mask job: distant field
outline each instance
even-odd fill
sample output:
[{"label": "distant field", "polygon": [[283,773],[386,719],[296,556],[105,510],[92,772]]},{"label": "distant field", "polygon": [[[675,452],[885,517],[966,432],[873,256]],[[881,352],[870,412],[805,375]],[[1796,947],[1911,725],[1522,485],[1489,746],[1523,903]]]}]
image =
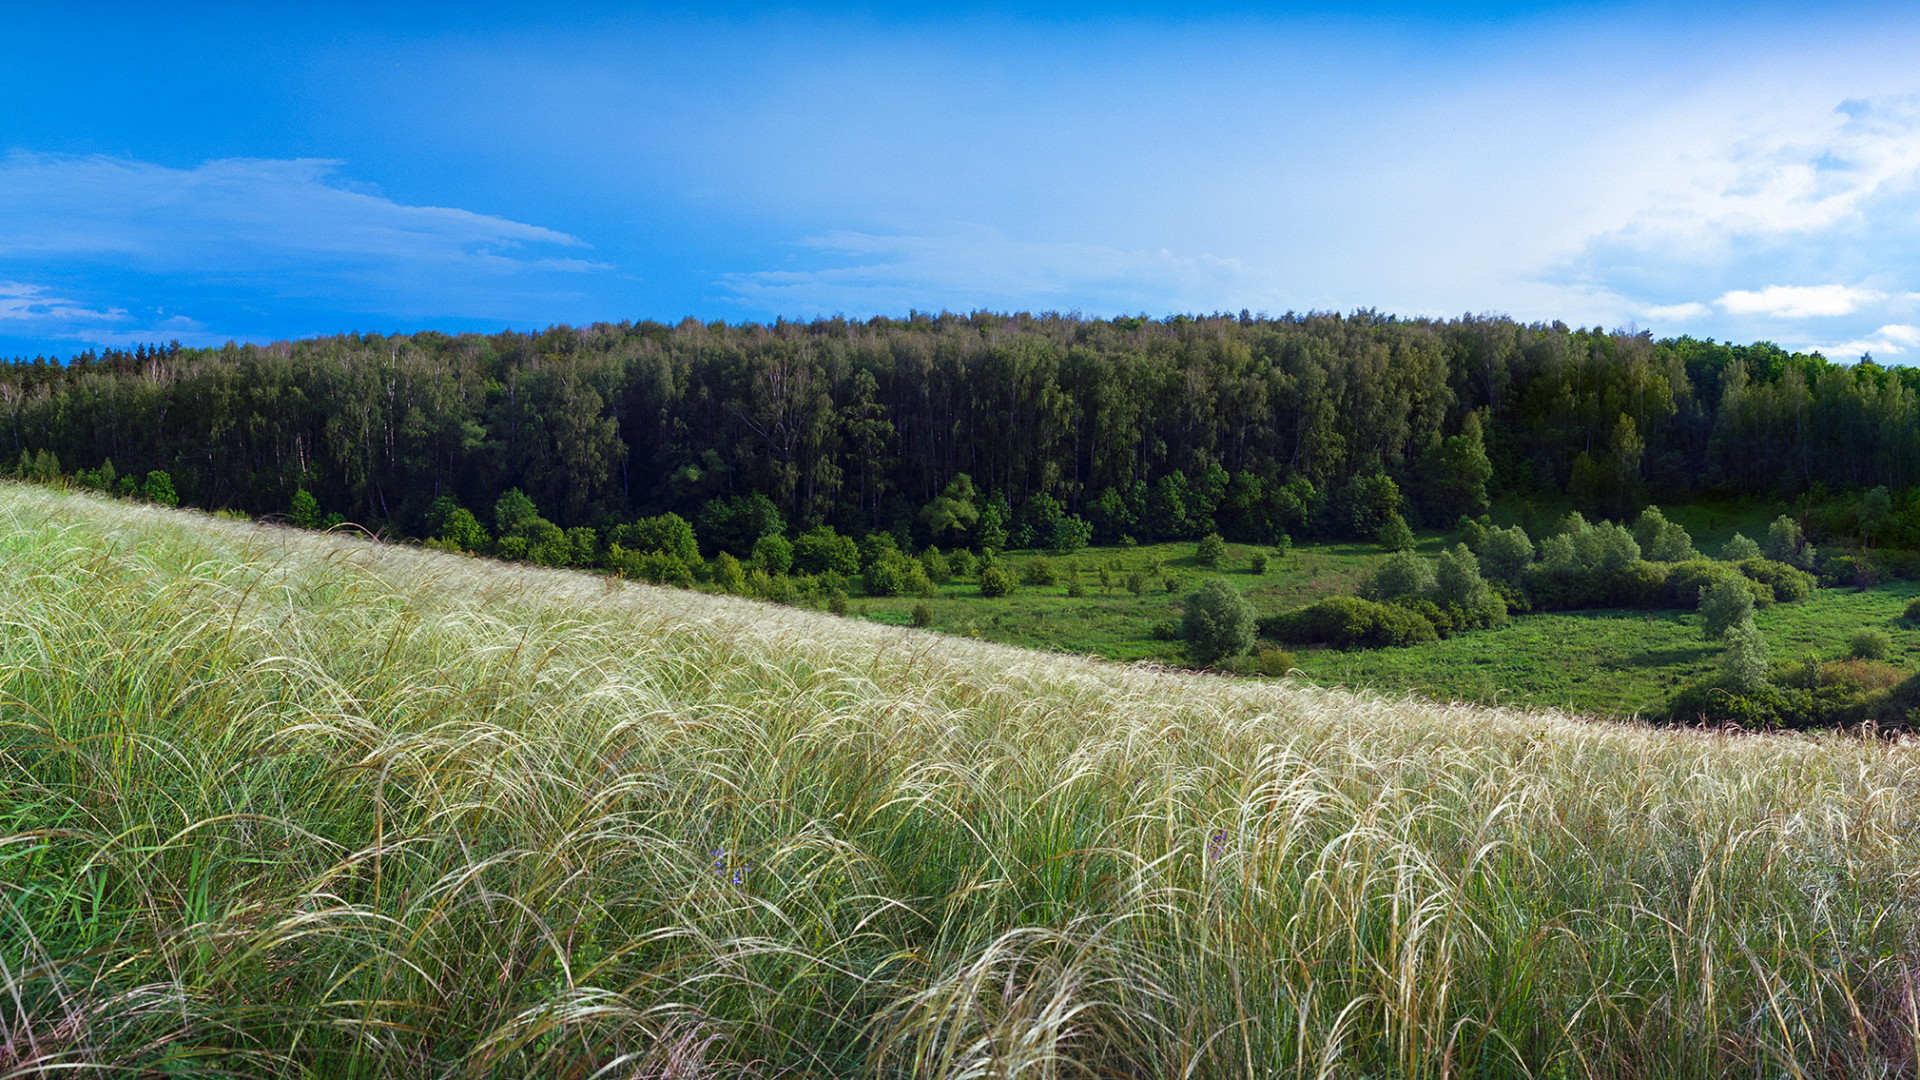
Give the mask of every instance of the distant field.
[{"label": "distant field", "polygon": [[[1408,648],[1347,651],[1311,649],[1295,652],[1297,670],[1317,683],[1462,701],[1563,709],[1624,718],[1657,714],[1675,687],[1710,674],[1720,647],[1701,638],[1695,614],[1677,611],[1608,610],[1517,615],[1508,626]],[[1179,619],[1179,601],[1206,576],[1222,576],[1240,588],[1264,615],[1298,607],[1330,594],[1352,594],[1385,555],[1377,545],[1346,543],[1300,545],[1285,557],[1273,556],[1265,576],[1248,572],[1253,545],[1228,545],[1228,556],[1216,571],[1197,565],[1191,542],[1124,548],[1095,548],[1051,559],[1057,566],[1078,565],[1089,595],[1069,599],[1065,582],[1053,587],[1024,586],[1008,597],[986,600],[972,583],[954,583],[929,602],[936,630],[1019,645],[1122,660],[1182,661],[1180,645],[1152,637],[1154,624]],[[1893,640],[1892,664],[1920,670],[1920,626],[1900,618],[1907,602],[1920,594],[1920,583],[1895,581],[1864,592],[1847,589],[1819,590],[1811,600],[1760,608],[1756,621],[1779,661],[1844,655],[1848,635],[1866,626],[1885,630]],[[1671,514],[1705,537],[1697,546],[1711,555],[1737,530],[1762,536],[1775,509],[1686,507]],[[854,599],[853,611],[878,621],[907,626],[915,598]],[[1149,589],[1137,599],[1120,584],[1135,570],[1149,575]],[[1451,541],[1446,535],[1422,534],[1419,552],[1430,557]],[[1114,565],[1110,593],[1097,587],[1097,568]],[[1014,552],[1003,559],[1015,569],[1038,552]],[[1171,594],[1160,583],[1169,575],[1178,585]]]},{"label": "distant field", "polygon": [[1657,1077],[1908,1075],[1920,1062],[1919,749],[1837,736],[1718,736],[1091,662],[796,610],[0,485],[0,1077],[113,1074],[339,1077]]},{"label": "distant field", "polygon": [[[1656,715],[1677,686],[1712,674],[1721,646],[1703,639],[1696,614],[1674,611],[1604,610],[1530,615],[1517,618],[1504,627],[1404,649],[1342,652],[1331,650],[1298,653],[1298,668],[1315,682],[1419,693],[1443,700],[1526,705],[1622,717]],[[1848,635],[1866,626],[1885,630],[1895,643],[1887,662],[1911,670],[1920,670],[1920,628],[1900,617],[1908,601],[1920,594],[1920,583],[1897,582],[1865,591],[1820,589],[1808,600],[1760,608],[1755,619],[1777,659],[1789,661],[1813,655],[1826,660],[1846,655]]]}]

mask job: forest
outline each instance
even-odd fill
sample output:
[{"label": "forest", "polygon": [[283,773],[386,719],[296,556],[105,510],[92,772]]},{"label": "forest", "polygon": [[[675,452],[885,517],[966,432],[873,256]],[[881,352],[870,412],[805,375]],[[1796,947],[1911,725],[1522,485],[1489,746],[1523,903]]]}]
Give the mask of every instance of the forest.
[{"label": "forest", "polygon": [[1397,509],[1414,525],[1445,526],[1501,497],[1566,499],[1590,513],[1622,520],[1648,503],[1743,495],[1830,507],[1882,487],[1874,517],[1845,524],[1881,547],[1920,542],[1920,370],[1751,346],[1472,315],[1443,321],[1365,312],[1098,319],[1056,314],[949,314],[757,324],[633,322],[494,334],[349,335],[202,350],[171,345],[0,363],[0,460],[14,474],[73,474],[125,485],[160,470],[184,504],[264,515],[292,512],[304,491],[317,511],[398,536],[427,536],[454,503],[489,520],[503,495],[517,490],[558,527],[600,530],[670,511],[702,523],[701,546],[724,545],[728,513],[764,495],[790,538],[824,523],[849,536],[891,531],[904,545],[980,546],[980,520],[998,518],[1016,547],[1065,521],[1096,543],[1194,538],[1217,531],[1234,541],[1369,534],[1380,526],[1383,477],[1401,494]]}]

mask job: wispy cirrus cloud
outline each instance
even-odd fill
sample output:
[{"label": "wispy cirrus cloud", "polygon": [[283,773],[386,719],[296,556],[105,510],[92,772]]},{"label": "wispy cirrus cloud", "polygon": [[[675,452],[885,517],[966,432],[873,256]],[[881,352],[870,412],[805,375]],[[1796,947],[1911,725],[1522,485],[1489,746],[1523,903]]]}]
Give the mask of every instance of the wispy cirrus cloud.
[{"label": "wispy cirrus cloud", "polygon": [[98,255],[128,256],[167,269],[202,267],[210,256],[256,265],[289,255],[362,261],[388,259],[486,266],[496,270],[535,267],[590,269],[596,265],[580,259],[532,255],[539,248],[584,249],[586,243],[566,233],[460,209],[405,205],[350,185],[339,175],[343,162],[321,159],[226,159],[184,169],[125,159],[16,153],[0,161],[0,257]]},{"label": "wispy cirrus cloud", "polygon": [[582,278],[612,269],[586,256],[588,244],[564,232],[462,209],[404,204],[350,183],[338,161],[311,159],[224,159],[182,169],[123,158],[16,153],[0,159],[0,276],[17,279],[0,298],[0,328],[11,335],[112,344],[115,334],[230,337],[247,335],[248,326],[203,327],[189,314],[196,306],[271,312],[317,307],[401,320],[414,317],[540,318],[551,301],[576,293]]},{"label": "wispy cirrus cloud", "polygon": [[124,309],[100,309],[90,308],[71,300],[50,295],[47,287],[20,282],[0,281],[0,319],[16,322],[89,323],[110,323],[126,318]]},{"label": "wispy cirrus cloud", "polygon": [[139,314],[120,307],[96,307],[59,295],[47,286],[15,281],[0,281],[0,340],[52,340],[93,346],[130,348],[138,344],[174,341],[196,346],[217,345],[233,337],[211,332],[203,322],[180,314],[168,315],[161,311]]}]

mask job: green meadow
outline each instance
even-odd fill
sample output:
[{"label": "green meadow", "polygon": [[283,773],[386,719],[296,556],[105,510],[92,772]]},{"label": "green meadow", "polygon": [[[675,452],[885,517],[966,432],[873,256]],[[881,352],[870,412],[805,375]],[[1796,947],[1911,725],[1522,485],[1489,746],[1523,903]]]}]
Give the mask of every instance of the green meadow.
[{"label": "green meadow", "polygon": [[[1291,654],[1299,676],[1319,684],[1467,702],[1550,708],[1620,718],[1656,716],[1675,688],[1710,675],[1721,647],[1703,638],[1696,613],[1673,610],[1625,609],[1515,614],[1506,626],[1403,648],[1355,650],[1303,649]],[[952,582],[927,601],[932,628],[946,633],[1122,661],[1185,662],[1181,643],[1155,637],[1155,626],[1179,623],[1181,600],[1204,578],[1219,575],[1241,589],[1263,616],[1306,605],[1326,595],[1354,594],[1386,554],[1375,544],[1304,544],[1285,551],[1232,543],[1217,568],[1198,563],[1193,542],[1122,548],[1092,548],[1067,556],[1018,551],[1001,557],[1017,574],[1028,558],[1046,557],[1064,576],[1054,587],[1024,585],[1007,597],[985,598],[973,582]],[[1808,600],[1761,607],[1755,620],[1779,662],[1845,657],[1850,634],[1868,627],[1886,632],[1894,645],[1888,663],[1920,670],[1920,625],[1902,618],[1906,604],[1920,594],[1920,583],[1893,581],[1867,589],[1820,589]],[[1703,551],[1714,552],[1739,529],[1764,536],[1768,507],[1682,507],[1670,516],[1691,525]],[[850,613],[893,625],[912,625],[914,597],[854,598]],[[1418,553],[1431,557],[1454,540],[1449,535],[1422,533]],[[1067,569],[1076,567],[1086,596],[1068,597]],[[1269,554],[1265,574],[1253,574],[1248,565],[1256,551]],[[1136,597],[1124,585],[1134,572],[1146,578],[1146,589]],[[1099,585],[1098,570],[1107,567],[1110,586]],[[1528,516],[1551,521],[1548,510]],[[1520,513],[1497,515],[1520,523]]]}]

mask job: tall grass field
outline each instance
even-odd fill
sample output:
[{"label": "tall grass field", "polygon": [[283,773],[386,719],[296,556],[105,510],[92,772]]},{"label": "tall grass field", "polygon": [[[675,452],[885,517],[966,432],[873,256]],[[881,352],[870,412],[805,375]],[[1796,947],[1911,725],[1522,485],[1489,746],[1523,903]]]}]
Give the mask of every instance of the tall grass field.
[{"label": "tall grass field", "polygon": [[388,1077],[1769,1077],[1914,1076],[1920,1057],[1920,757],[1913,745],[1840,736],[1740,736],[1433,704],[1083,660],[736,600],[0,484],[0,1077],[54,1075]]}]

